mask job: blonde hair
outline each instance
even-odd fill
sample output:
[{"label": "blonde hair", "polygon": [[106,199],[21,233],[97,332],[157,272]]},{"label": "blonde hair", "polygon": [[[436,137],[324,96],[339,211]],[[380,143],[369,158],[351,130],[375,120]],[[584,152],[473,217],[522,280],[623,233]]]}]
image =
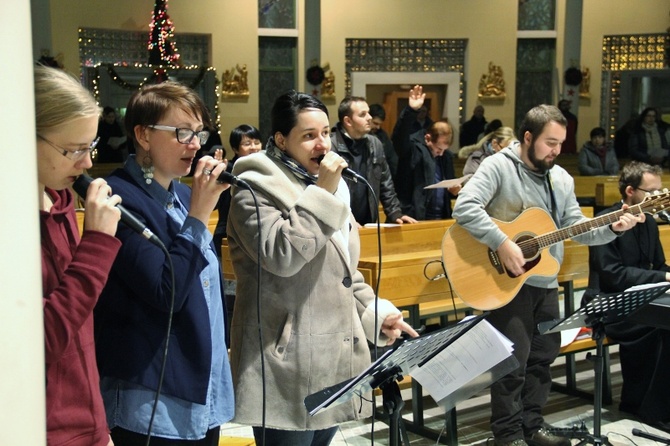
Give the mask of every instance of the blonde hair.
[{"label": "blonde hair", "polygon": [[100,116],[101,109],[89,91],[81,85],[79,81],[71,75],[60,69],[37,65],[34,69],[34,82],[36,125],[37,134],[42,134],[69,121],[83,117]]},{"label": "blonde hair", "polygon": [[508,143],[516,139],[516,137],[512,128],[503,126],[489,133],[480,139],[476,144],[464,147],[460,149],[458,154],[459,158],[464,159],[468,158],[469,155],[479,149],[483,149],[486,144],[494,140],[501,146],[505,143]]}]

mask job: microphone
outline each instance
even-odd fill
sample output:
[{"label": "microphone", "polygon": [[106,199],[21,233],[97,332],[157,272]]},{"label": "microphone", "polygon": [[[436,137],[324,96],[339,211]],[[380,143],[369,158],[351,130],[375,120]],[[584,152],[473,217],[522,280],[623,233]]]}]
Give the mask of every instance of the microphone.
[{"label": "microphone", "polygon": [[661,443],[666,444],[670,444],[670,440],[647,432],[642,431],[636,428],[632,428],[632,435],[637,436],[655,441]]},{"label": "microphone", "polygon": [[[365,181],[365,178],[360,175],[351,169],[347,167],[348,168],[344,168],[341,175],[346,179],[347,179],[355,183],[358,183],[359,178]],[[320,155],[317,160],[319,164],[323,159],[326,155]]]},{"label": "microphone", "polygon": [[218,177],[216,181],[219,183],[226,183],[237,186],[243,189],[251,190],[250,186],[244,180],[240,179],[228,172],[224,170]]},{"label": "microphone", "polygon": [[[162,242],[156,237],[150,229],[149,229],[130,212],[124,208],[121,204],[116,205],[121,214],[121,221],[129,227],[153,243],[162,246]],[[82,173],[75,181],[72,186],[76,193],[85,199],[87,194],[87,190],[90,184],[94,180],[89,176]]]}]

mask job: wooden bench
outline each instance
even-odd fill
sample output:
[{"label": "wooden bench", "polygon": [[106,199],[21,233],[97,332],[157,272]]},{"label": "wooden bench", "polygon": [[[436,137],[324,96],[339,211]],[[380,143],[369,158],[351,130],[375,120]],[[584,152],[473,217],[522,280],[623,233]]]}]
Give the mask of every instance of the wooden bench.
[{"label": "wooden bench", "polygon": [[588,205],[593,206],[596,204],[596,188],[597,184],[605,184],[607,183],[618,184],[618,176],[573,176],[575,188],[575,195],[582,206]]},{"label": "wooden bench", "polygon": [[[577,385],[576,374],[575,354],[597,349],[596,341],[590,338],[576,340],[561,348],[559,352],[559,356],[566,356],[566,383],[562,384],[552,380],[552,390],[569,395],[580,397],[590,400],[593,400],[593,393],[588,391],[581,390]],[[609,346],[617,344],[615,342],[606,337],[603,341],[603,361],[602,404],[612,404],[612,386],[611,382]],[[569,361],[572,363],[569,367]]]}]

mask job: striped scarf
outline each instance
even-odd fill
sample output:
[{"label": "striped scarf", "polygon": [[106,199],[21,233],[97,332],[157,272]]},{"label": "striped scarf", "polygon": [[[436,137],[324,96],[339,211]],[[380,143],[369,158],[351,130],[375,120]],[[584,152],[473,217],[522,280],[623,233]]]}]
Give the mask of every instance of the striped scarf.
[{"label": "striped scarf", "polygon": [[284,165],[300,180],[309,185],[315,184],[317,180],[317,177],[311,174],[302,166],[284,152],[279,149],[275,144],[274,137],[270,137],[267,142],[265,147],[266,155],[279,161]]}]

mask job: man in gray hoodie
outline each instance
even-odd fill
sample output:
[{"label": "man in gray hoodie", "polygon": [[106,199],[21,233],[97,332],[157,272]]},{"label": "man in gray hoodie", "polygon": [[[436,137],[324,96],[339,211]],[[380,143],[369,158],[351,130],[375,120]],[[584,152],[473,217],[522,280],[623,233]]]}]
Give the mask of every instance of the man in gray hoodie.
[{"label": "man in gray hoodie", "polygon": [[[546,211],[558,228],[564,228],[586,220],[575,198],[573,178],[555,162],[566,136],[566,120],[555,106],[541,105],[531,109],[526,115],[519,129],[520,145],[506,148],[494,156],[486,158],[459,194],[453,213],[455,220],[476,239],[498,254],[509,275],[518,276],[525,273],[526,259],[520,247],[494,223],[491,217],[506,222],[511,222],[529,208],[540,208]],[[514,298],[507,304],[492,311],[487,320],[514,343],[514,354],[520,366],[491,386],[491,427],[497,446],[508,445],[571,446],[567,438],[552,435],[545,427],[541,409],[545,405],[551,386],[550,366],[557,356],[560,346],[560,334],[540,335],[536,327],[538,323],[559,318],[557,279],[555,274],[547,276],[529,276]],[[625,213],[613,224],[588,231],[573,239],[584,244],[604,244],[614,239],[617,233],[628,230],[645,217]],[[551,255],[560,263],[563,257],[563,242],[556,242],[550,249]],[[532,226],[523,230],[532,231]]]}]

